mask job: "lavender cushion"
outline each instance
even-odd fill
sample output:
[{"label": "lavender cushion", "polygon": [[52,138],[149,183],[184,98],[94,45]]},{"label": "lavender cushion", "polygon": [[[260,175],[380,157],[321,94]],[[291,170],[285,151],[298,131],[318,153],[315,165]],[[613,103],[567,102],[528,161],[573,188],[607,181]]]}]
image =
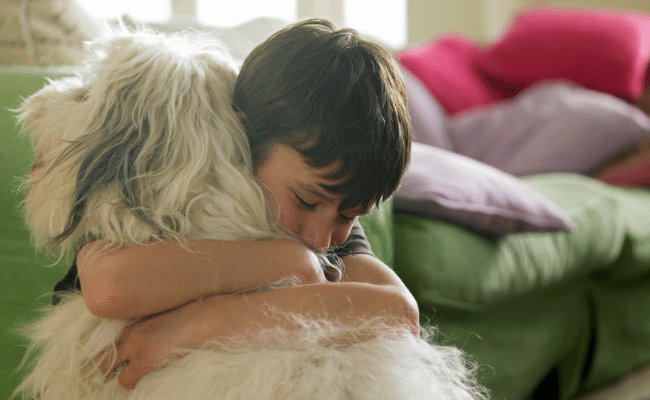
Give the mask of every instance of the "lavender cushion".
[{"label": "lavender cushion", "polygon": [[516,176],[520,176],[550,172],[590,173],[617,155],[650,136],[650,118],[638,109],[615,96],[587,89],[565,82],[542,82],[527,89],[510,100],[460,114],[449,120],[448,128],[456,152],[485,163]]},{"label": "lavender cushion", "polygon": [[420,80],[416,76],[406,69],[402,67],[402,72],[406,88],[412,131],[412,137],[414,141],[427,144],[449,150],[453,150],[447,126],[448,115],[436,99],[431,94]]},{"label": "lavender cushion", "polygon": [[458,154],[421,143],[413,143],[410,163],[394,198],[394,208],[396,212],[411,214],[448,221],[485,235],[498,236],[521,232],[543,232],[574,229],[573,223],[553,202],[519,179],[480,162]]}]

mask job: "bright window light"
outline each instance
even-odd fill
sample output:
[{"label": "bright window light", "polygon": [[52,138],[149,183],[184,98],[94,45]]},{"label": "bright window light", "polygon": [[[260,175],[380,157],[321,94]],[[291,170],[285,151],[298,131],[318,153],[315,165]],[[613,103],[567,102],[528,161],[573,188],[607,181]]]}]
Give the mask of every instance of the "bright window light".
[{"label": "bright window light", "polygon": [[343,17],[345,26],[355,29],[361,33],[376,39],[387,46],[394,49],[400,49],[406,46],[407,42],[407,0],[345,0],[343,3]]},{"label": "bright window light", "polygon": [[210,0],[197,0],[197,9],[198,21],[204,24],[223,27],[230,27],[238,25],[258,17],[267,17],[278,18],[290,22],[296,20],[297,16],[297,4],[296,0],[275,0],[271,1],[267,0],[224,0],[220,1]]},{"label": "bright window light", "polygon": [[[356,29],[361,33],[375,39],[393,49],[402,49],[407,44],[407,0],[343,0],[343,25]],[[312,2],[317,0],[184,0],[188,1],[196,1],[197,22],[211,26],[230,27],[238,25],[258,17],[268,17],[277,18],[290,22],[297,19],[297,3],[303,1]],[[148,22],[166,22],[172,18],[172,0],[77,0],[79,4],[95,15],[110,19],[114,19],[126,14],[137,20]]]},{"label": "bright window light", "polygon": [[76,0],[82,7],[92,14],[108,19],[116,19],[126,14],[135,19],[148,22],[164,22],[171,18],[171,0]]}]

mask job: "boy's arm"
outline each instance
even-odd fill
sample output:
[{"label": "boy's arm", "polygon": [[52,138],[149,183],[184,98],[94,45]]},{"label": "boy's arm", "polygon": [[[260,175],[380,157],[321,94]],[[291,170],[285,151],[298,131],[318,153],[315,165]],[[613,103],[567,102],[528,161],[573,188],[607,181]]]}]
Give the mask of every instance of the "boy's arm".
[{"label": "boy's arm", "polygon": [[302,283],[326,282],[323,271],[315,254],[299,242],[287,240],[245,241],[224,241],[195,239],[188,241],[189,250],[174,242],[164,241],[102,251],[103,242],[90,243],[83,247],[77,256],[78,272],[83,294],[89,311],[100,318],[125,319],[144,316],[171,309],[212,294],[235,293],[255,289],[292,276]]},{"label": "boy's arm", "polygon": [[[382,317],[386,322],[406,327],[416,336],[419,332],[419,312],[413,297],[394,272],[372,256],[359,254],[345,257],[343,276],[341,282],[297,286],[267,291],[228,296],[213,296],[192,302],[182,307],[138,321],[125,329],[118,343],[118,359],[113,363],[99,366],[105,374],[125,362],[125,367],[118,379],[122,386],[132,389],[142,376],[160,366],[159,362],[174,349],[197,347],[210,340],[228,340],[235,337],[253,337],[261,329],[279,326],[289,332],[294,328],[301,329],[291,317],[282,318],[283,313],[293,313],[310,318],[325,318],[345,323],[361,318]],[[269,313],[269,306],[281,313]],[[373,332],[361,332],[371,338]],[[367,338],[362,336],[355,339],[360,340]]]}]

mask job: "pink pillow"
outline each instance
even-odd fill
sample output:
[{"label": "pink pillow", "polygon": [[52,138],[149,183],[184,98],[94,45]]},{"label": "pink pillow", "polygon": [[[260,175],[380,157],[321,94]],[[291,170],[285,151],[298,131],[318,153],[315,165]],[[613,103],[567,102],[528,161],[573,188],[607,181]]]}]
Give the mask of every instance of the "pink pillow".
[{"label": "pink pillow", "polygon": [[495,79],[512,84],[527,85],[542,79],[569,79],[583,86],[628,99],[634,99],[640,95],[645,81],[650,55],[650,15],[611,10],[583,9],[532,9],[520,13],[504,36],[479,57],[477,64],[485,74]]},{"label": "pink pillow", "polygon": [[421,81],[446,110],[450,115],[471,107],[488,104],[501,97],[494,92],[476,70],[475,63],[480,54],[480,48],[469,39],[458,35],[452,35],[407,48],[397,54],[398,61]]}]

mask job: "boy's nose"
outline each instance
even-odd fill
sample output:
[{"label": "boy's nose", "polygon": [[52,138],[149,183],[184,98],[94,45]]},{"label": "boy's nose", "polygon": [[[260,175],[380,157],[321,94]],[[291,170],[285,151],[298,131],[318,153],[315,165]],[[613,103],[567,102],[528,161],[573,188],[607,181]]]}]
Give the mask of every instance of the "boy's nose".
[{"label": "boy's nose", "polygon": [[331,247],[331,234],[330,230],[326,226],[320,225],[316,223],[303,227],[301,234],[301,240],[315,251],[320,252],[324,251]]}]

